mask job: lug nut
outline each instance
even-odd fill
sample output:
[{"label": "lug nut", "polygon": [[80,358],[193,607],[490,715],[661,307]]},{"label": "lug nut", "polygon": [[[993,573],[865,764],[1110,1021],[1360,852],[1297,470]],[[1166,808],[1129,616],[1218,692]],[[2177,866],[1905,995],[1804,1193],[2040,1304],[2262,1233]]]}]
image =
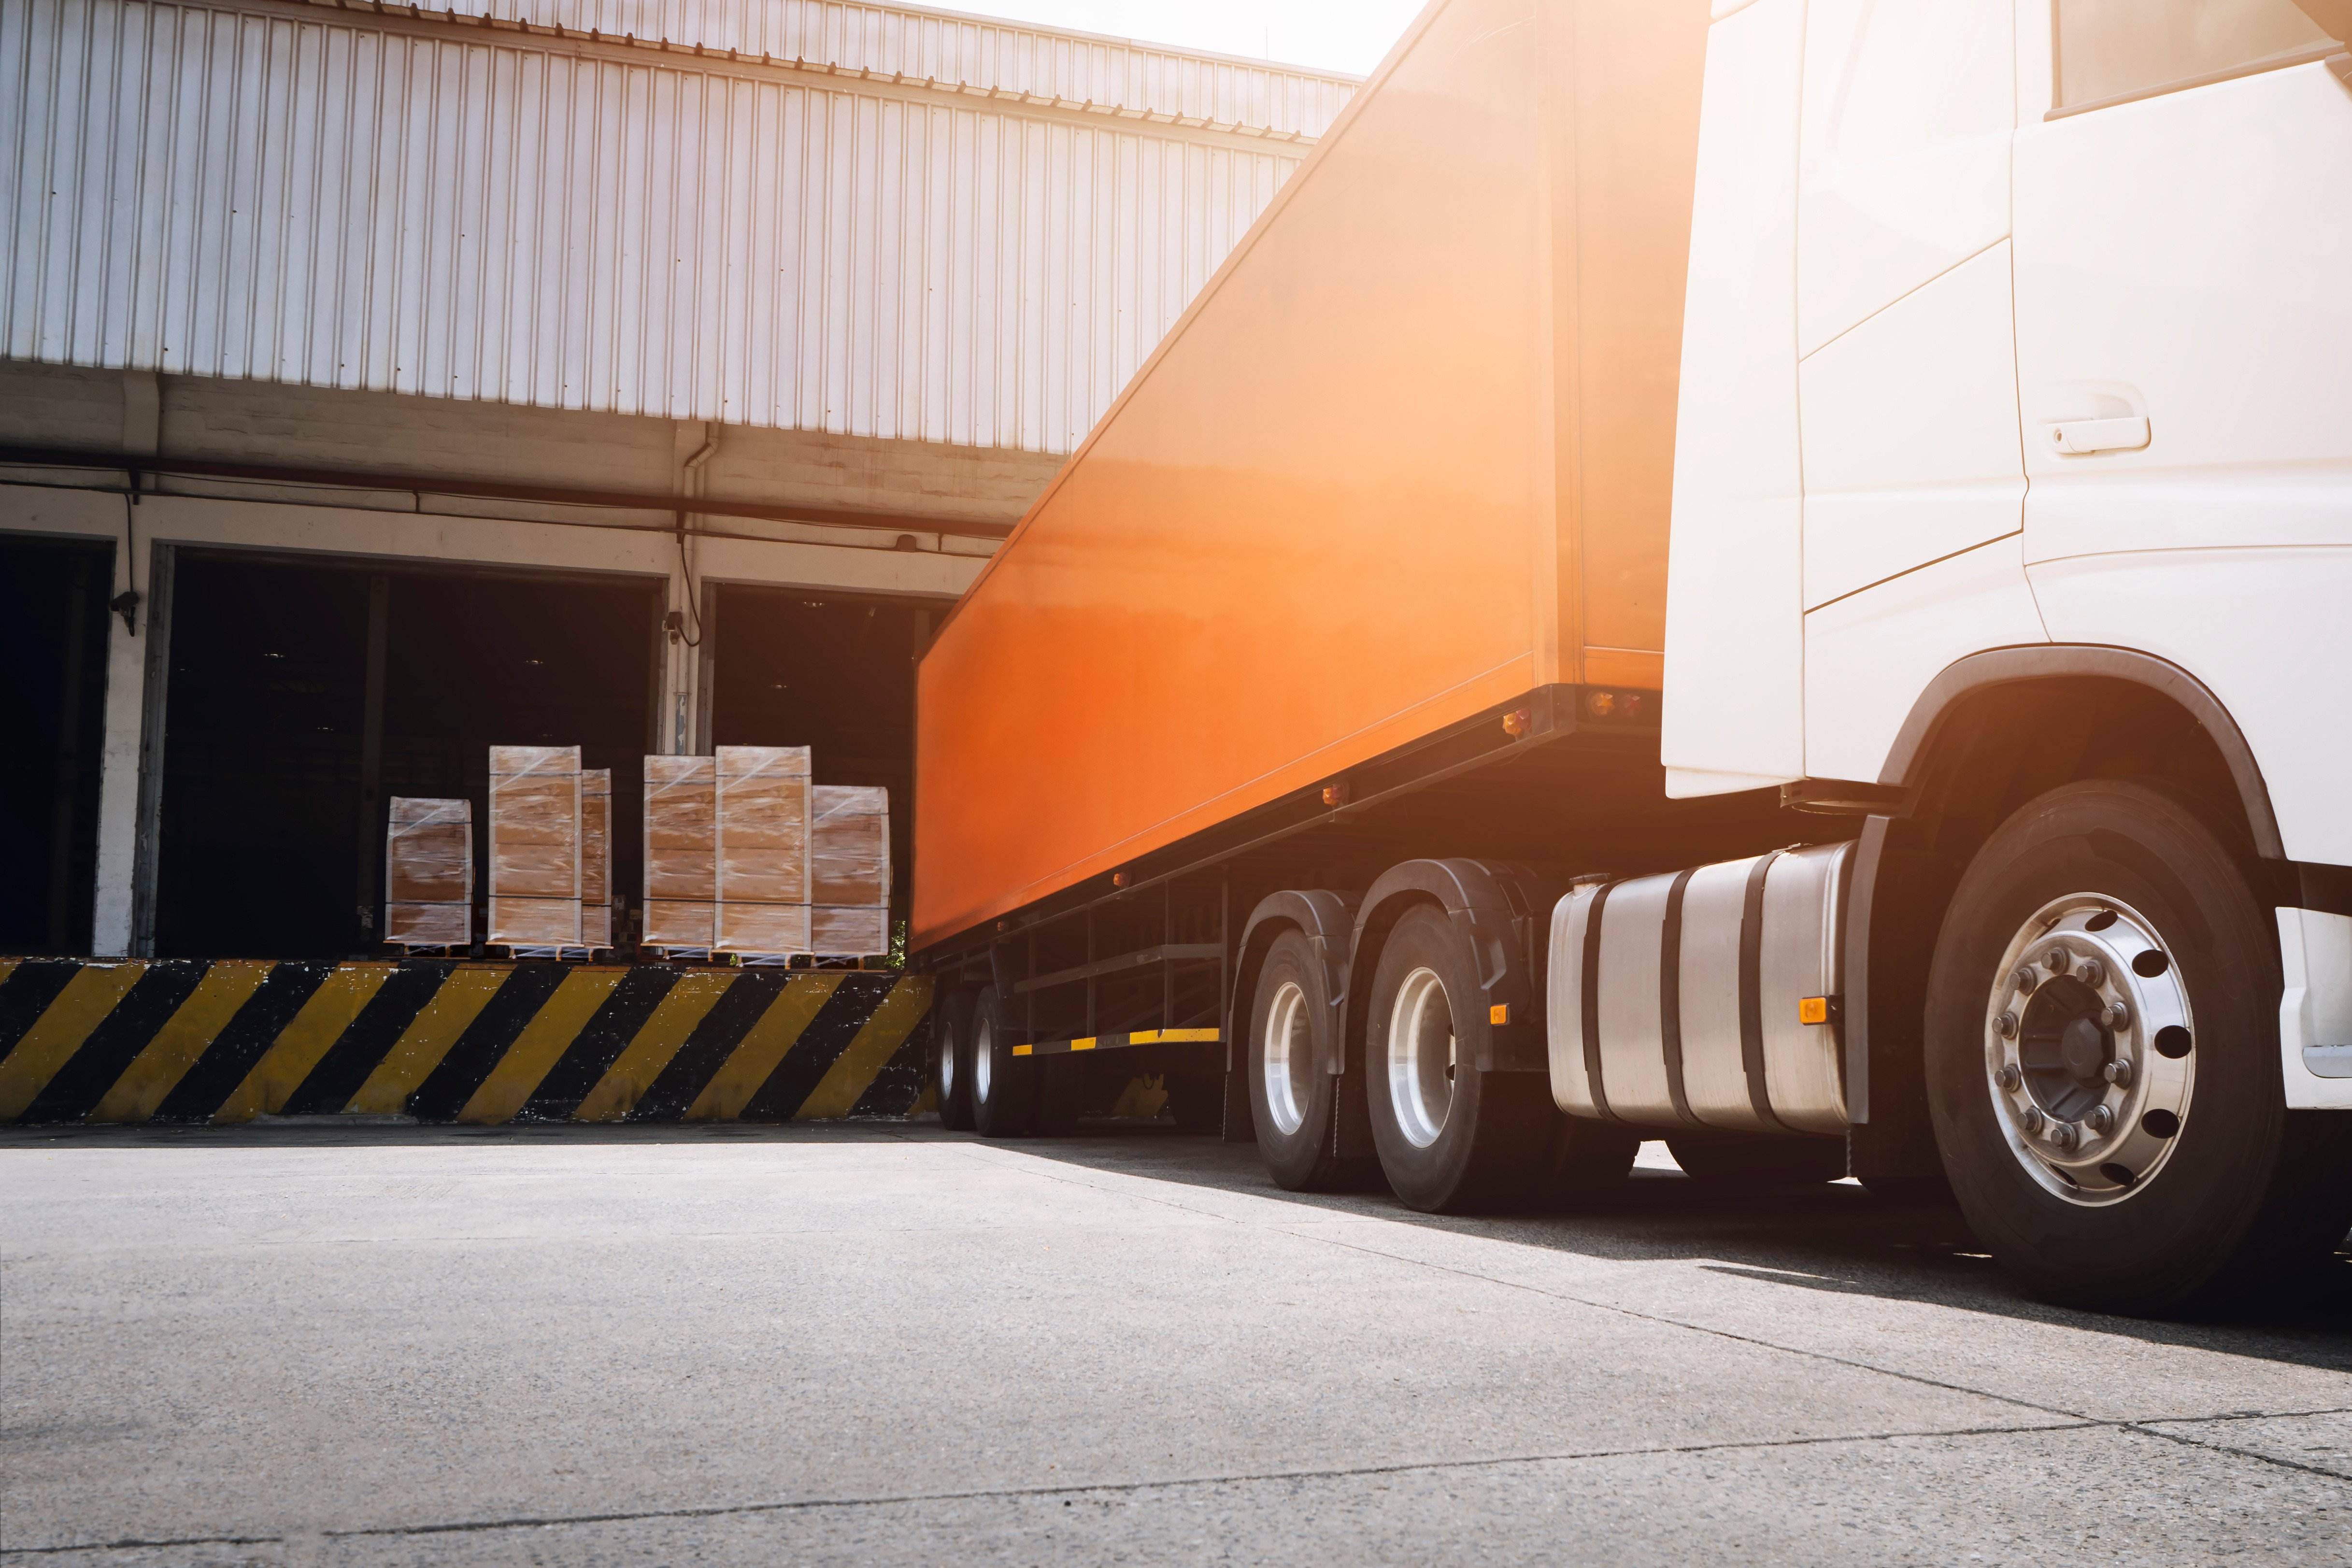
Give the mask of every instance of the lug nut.
[{"label": "lug nut", "polygon": [[2067,1122],[2054,1122],[2052,1129],[2052,1138],[2054,1144],[2062,1150],[2073,1150],[2076,1142],[2076,1131],[2074,1124]]},{"label": "lug nut", "polygon": [[2016,1064],[2004,1062],[1996,1072],[1996,1080],[2003,1090],[2013,1092],[2021,1085],[2021,1071]]},{"label": "lug nut", "polygon": [[2133,1068],[2129,1059],[2118,1058],[2105,1064],[2103,1072],[2107,1081],[2119,1088],[2128,1087],[2133,1078]]},{"label": "lug nut", "polygon": [[2103,1134],[2112,1128],[2115,1119],[2113,1109],[2104,1104],[2093,1109],[2085,1119],[2085,1124],[2091,1131]]},{"label": "lug nut", "polygon": [[2129,1026],[2131,1015],[2128,1005],[2118,1000],[2105,1008],[2102,1016],[2102,1022],[2109,1030],[2121,1031]]},{"label": "lug nut", "polygon": [[2030,964],[2016,970],[2011,978],[2013,987],[2021,992],[2031,993],[2039,983],[2038,973]]},{"label": "lug nut", "polygon": [[2037,1107],[2030,1106],[2025,1110],[2022,1119],[2028,1132],[2038,1132],[2042,1131],[2045,1119],[2043,1112]]},{"label": "lug nut", "polygon": [[2103,984],[2105,974],[2105,967],[2097,959],[2085,959],[2076,970],[2077,976],[2083,983],[2095,988]]},{"label": "lug nut", "polygon": [[2068,972],[2072,966],[2072,955],[2063,946],[2056,946],[2050,950],[2045,959],[2045,966],[2055,974],[2063,974]]},{"label": "lug nut", "polygon": [[2000,1037],[2007,1039],[2015,1037],[2018,1027],[2018,1020],[2014,1013],[2008,1011],[2002,1011],[1994,1021],[1994,1029]]}]

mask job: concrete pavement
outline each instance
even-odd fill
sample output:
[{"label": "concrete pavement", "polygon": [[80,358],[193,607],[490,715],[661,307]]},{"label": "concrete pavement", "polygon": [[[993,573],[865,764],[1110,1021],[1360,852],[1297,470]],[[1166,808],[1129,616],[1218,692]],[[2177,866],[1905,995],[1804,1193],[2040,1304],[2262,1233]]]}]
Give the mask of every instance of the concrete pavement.
[{"label": "concrete pavement", "polygon": [[1374,1194],[1297,1198],[1270,1185],[1251,1151],[1156,1128],[1101,1128],[1067,1142],[992,1144],[916,1123],[790,1127],[9,1131],[0,1145],[0,1553],[19,1563],[1366,1562],[2206,1563],[2352,1561],[2352,1261],[2313,1292],[2227,1324],[2150,1324],[2063,1312],[2021,1299],[1946,1210],[1891,1208],[1846,1185],[1776,1197],[1727,1197],[1657,1171],[1606,1215],[1435,1221]]}]

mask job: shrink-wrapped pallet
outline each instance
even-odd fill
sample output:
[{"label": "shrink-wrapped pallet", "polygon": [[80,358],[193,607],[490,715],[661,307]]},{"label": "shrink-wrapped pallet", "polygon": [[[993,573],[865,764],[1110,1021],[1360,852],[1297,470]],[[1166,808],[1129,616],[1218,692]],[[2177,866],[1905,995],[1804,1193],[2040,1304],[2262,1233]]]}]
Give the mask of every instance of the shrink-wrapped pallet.
[{"label": "shrink-wrapped pallet", "polygon": [[889,950],[890,870],[887,789],[866,786],[814,786],[812,792],[810,951],[821,954],[847,956],[882,953]]},{"label": "shrink-wrapped pallet", "polygon": [[490,747],[489,942],[516,947],[579,948],[582,944],[582,820],[580,751],[578,747],[498,746]]},{"label": "shrink-wrapped pallet", "polygon": [[809,834],[811,752],[808,748],[717,747],[717,951],[763,955],[809,952]]},{"label": "shrink-wrapped pallet", "polygon": [[457,946],[470,944],[474,869],[471,801],[396,797],[391,798],[385,855],[385,942],[408,946]]},{"label": "shrink-wrapped pallet", "polygon": [[715,939],[717,888],[717,760],[711,756],[646,756],[645,763],[643,942],[649,946],[708,951]]},{"label": "shrink-wrapped pallet", "polygon": [[609,769],[583,770],[581,776],[582,822],[582,945],[593,950],[612,947],[613,913],[611,867],[612,773]]}]

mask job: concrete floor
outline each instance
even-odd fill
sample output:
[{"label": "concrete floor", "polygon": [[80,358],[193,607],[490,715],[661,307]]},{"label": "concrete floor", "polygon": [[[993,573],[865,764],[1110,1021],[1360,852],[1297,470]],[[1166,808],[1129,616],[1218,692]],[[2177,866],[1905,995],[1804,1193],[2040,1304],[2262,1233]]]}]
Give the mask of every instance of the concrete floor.
[{"label": "concrete floor", "polygon": [[2023,1300],[1945,1210],[1889,1208],[1849,1185],[1774,1199],[1722,1199],[1666,1171],[1643,1176],[1622,1208],[1597,1216],[1433,1221],[1375,1195],[1295,1198],[1270,1186],[1251,1151],[1156,1129],[1100,1130],[1061,1143],[989,1144],[926,1126],[785,1128],[6,1132],[0,1141],[0,1554],[24,1564],[1232,1562],[1311,1563],[2158,1563],[2352,1561],[2352,1271],[2251,1321],[2186,1326],[2088,1318]]}]

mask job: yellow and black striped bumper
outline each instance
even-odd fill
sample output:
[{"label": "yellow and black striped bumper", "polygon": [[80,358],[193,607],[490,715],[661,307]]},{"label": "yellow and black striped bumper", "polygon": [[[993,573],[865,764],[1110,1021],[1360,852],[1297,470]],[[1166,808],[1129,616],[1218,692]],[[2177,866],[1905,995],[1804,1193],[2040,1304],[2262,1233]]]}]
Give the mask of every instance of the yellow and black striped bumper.
[{"label": "yellow and black striped bumper", "polygon": [[426,1122],[783,1121],[907,1114],[925,1091],[924,1025],[933,992],[929,977],[854,971],[716,970],[418,961],[383,963],[0,959],[0,1122],[235,1123],[259,1116],[406,1115]]}]

